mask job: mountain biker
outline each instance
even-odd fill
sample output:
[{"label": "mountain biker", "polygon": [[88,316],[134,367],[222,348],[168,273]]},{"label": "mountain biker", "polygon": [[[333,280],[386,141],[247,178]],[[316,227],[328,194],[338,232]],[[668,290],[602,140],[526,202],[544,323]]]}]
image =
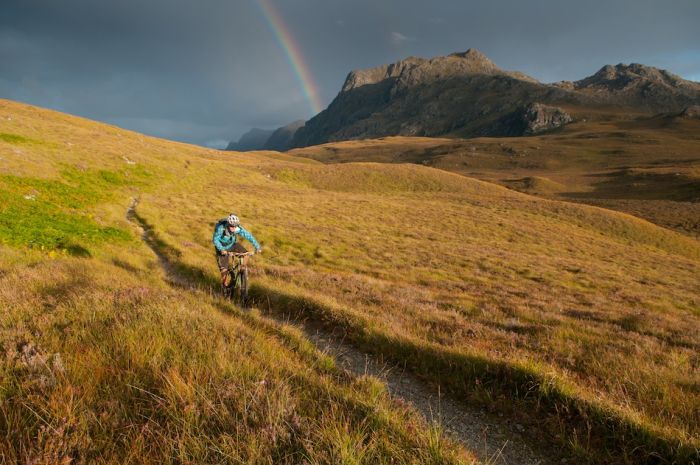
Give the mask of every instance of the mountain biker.
[{"label": "mountain biker", "polygon": [[[249,241],[254,247],[256,253],[262,253],[262,247],[251,233],[242,227],[238,216],[232,213],[226,218],[221,219],[216,223],[212,241],[214,245],[218,263],[221,274],[222,282],[225,282],[228,274],[228,267],[231,253],[245,253],[249,251],[237,240],[239,236]],[[248,255],[243,258],[243,266],[246,267],[248,260]]]}]

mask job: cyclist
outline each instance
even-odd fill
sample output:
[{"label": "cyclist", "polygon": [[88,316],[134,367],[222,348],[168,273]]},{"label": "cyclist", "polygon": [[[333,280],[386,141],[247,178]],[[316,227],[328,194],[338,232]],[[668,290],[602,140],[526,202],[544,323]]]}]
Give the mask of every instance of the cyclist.
[{"label": "cyclist", "polygon": [[[227,278],[229,261],[231,253],[246,253],[247,249],[237,240],[239,236],[249,241],[254,247],[256,253],[262,253],[262,247],[251,233],[242,227],[238,216],[232,213],[226,218],[221,219],[216,223],[212,241],[214,245],[217,258],[217,262],[220,269],[222,281],[224,284]],[[248,255],[243,258],[243,266],[246,267],[248,260]]]}]

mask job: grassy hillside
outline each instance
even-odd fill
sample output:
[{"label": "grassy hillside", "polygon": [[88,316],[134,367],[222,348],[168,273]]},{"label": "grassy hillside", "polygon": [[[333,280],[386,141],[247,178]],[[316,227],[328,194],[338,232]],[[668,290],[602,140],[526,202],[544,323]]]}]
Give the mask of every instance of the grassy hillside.
[{"label": "grassy hillside", "polygon": [[335,368],[334,360],[316,351],[298,330],[256,315],[244,313],[213,295],[208,287],[169,285],[156,258],[124,216],[131,197],[175,181],[189,165],[214,152],[144,137],[125,131],[2,100],[0,107],[4,136],[0,145],[0,196],[0,378],[0,463],[256,463],[261,464],[398,463],[413,464],[472,463],[474,457],[447,441],[436,427],[424,423],[411,409],[390,399],[383,385],[371,377],[353,378]]},{"label": "grassy hillside", "polygon": [[577,121],[559,132],[531,137],[505,138],[446,139],[394,137],[377,140],[343,142],[295,150],[290,154],[332,163],[356,162],[417,163],[495,182],[520,191],[548,198],[580,202],[623,211],[649,220],[657,224],[696,236],[700,234],[700,120],[668,116],[651,117],[640,114],[611,114],[609,110],[578,112],[571,110]]},{"label": "grassy hillside", "polygon": [[[245,316],[210,295],[217,276],[210,241],[213,222],[233,209],[267,249],[256,261],[253,292],[262,311],[307,318],[345,334],[354,344],[394,360],[465,398],[524,423],[530,434],[561,442],[580,461],[615,463],[695,460],[700,441],[698,340],[700,324],[700,245],[693,239],[619,212],[537,198],[431,167],[361,163],[325,165],[284,155],[222,153],[155,139],[5,101],[0,108],[5,136],[0,144],[0,189],[7,198],[0,207],[0,223],[23,233],[3,235],[2,284],[3,332],[20,335],[6,348],[0,421],[8,457],[55,446],[29,440],[36,435],[11,436],[8,431],[82,431],[82,437],[98,437],[98,452],[122,461],[125,449],[142,458],[137,428],[155,429],[160,457],[183,453],[193,461],[213,460],[215,451],[243,450],[246,457],[308,457],[311,463],[336,462],[341,453],[367,453],[355,462],[378,463],[392,455],[399,464],[456,461],[454,448],[389,401],[371,380],[360,386],[341,378],[301,337],[258,316]],[[173,289],[163,284],[157,263],[124,216],[133,197],[139,200],[136,212],[162,259],[190,278],[193,290]],[[59,353],[66,372],[36,394],[22,385],[35,379],[23,357],[44,356],[41,369],[53,367],[51,354]],[[239,425],[249,398],[263,379],[267,386],[251,427]],[[104,411],[110,420],[139,425],[119,437],[125,447],[115,447],[99,416]],[[278,386],[308,428],[296,433],[289,409],[278,406]],[[60,430],[64,418],[71,398],[76,422]],[[231,404],[219,397],[227,382],[234,385]],[[92,380],[111,365],[107,383]],[[283,445],[270,446],[268,426]],[[199,398],[193,420],[185,407]],[[222,420],[216,407],[224,403],[230,409]],[[43,205],[39,217],[26,204]],[[54,220],[71,226],[53,231]]]}]

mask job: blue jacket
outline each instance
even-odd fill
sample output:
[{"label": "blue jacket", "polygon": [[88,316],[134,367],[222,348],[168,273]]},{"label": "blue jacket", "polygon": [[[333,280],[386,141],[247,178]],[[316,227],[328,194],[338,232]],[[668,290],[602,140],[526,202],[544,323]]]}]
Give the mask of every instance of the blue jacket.
[{"label": "blue jacket", "polygon": [[238,226],[236,232],[232,233],[228,230],[228,223],[226,219],[221,219],[216,225],[214,231],[212,242],[218,251],[228,251],[236,244],[238,236],[240,236],[252,243],[256,250],[261,249],[260,245],[253,235],[241,226]]}]

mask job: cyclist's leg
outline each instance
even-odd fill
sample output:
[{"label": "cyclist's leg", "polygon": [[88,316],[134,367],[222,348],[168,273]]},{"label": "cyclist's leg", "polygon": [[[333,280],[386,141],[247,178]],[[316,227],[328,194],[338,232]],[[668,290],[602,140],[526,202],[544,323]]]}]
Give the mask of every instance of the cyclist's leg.
[{"label": "cyclist's leg", "polygon": [[229,274],[228,270],[229,256],[221,254],[217,249],[215,249],[216,253],[217,263],[219,267],[221,275],[222,284],[225,285]]}]

